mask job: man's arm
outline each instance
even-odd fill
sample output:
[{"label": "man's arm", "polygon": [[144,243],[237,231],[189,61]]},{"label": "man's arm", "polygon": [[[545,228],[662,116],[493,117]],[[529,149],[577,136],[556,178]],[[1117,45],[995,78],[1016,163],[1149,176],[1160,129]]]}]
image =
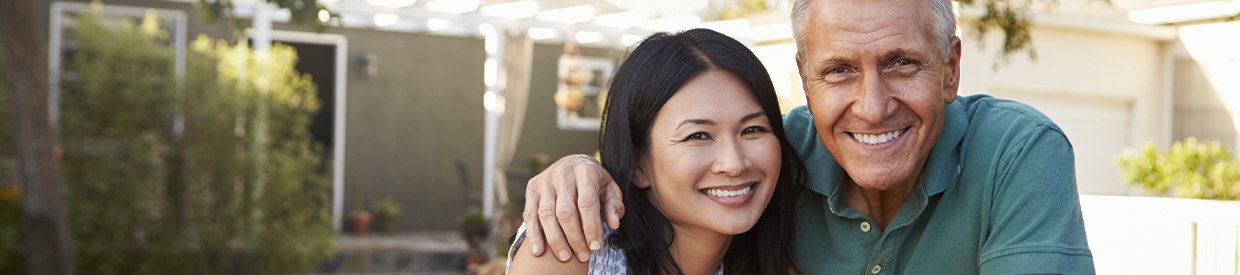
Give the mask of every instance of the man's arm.
[{"label": "man's arm", "polygon": [[1075,179],[1073,151],[1067,139],[1058,129],[1048,125],[1040,125],[1028,135],[1016,139],[1022,146],[1016,146],[1004,153],[996,182],[987,239],[983,245],[980,257],[981,274],[1016,274],[1039,273],[1070,274],[1094,274],[1092,256],[1087,244]]},{"label": "man's arm", "polygon": [[586,262],[591,252],[600,248],[603,241],[600,213],[604,213],[600,206],[605,206],[607,223],[610,228],[617,229],[624,210],[620,189],[606,170],[588,156],[579,154],[567,156],[554,163],[542,172],[529,180],[526,191],[526,202],[523,213],[523,220],[526,227],[525,242],[529,244],[527,249],[534,256],[542,256],[547,249],[552,250],[559,261],[567,261],[574,256],[581,262]]}]

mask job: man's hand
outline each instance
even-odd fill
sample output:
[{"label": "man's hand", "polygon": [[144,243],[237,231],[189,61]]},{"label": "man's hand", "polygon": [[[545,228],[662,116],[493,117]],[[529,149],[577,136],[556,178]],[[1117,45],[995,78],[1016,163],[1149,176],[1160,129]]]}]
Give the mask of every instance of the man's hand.
[{"label": "man's hand", "polygon": [[600,205],[606,206],[606,217],[608,226],[613,229],[617,229],[624,210],[620,189],[608,172],[591,157],[579,154],[567,156],[554,163],[528,182],[523,218],[526,229],[525,243],[529,245],[534,256],[542,256],[548,247],[561,262],[568,261],[574,254],[580,262],[587,262],[592,251],[600,249],[603,241],[600,214]]}]

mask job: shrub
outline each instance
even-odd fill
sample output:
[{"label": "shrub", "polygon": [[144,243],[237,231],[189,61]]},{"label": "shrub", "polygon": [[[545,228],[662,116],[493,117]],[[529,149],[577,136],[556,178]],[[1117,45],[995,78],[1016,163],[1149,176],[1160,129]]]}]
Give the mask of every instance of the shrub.
[{"label": "shrub", "polygon": [[1218,142],[1200,142],[1193,138],[1189,138],[1176,143],[1165,154],[1158,152],[1154,145],[1148,144],[1138,151],[1131,151],[1118,158],[1117,161],[1126,182],[1157,193],[1173,192],[1176,197],[1227,200],[1240,199],[1240,163],[1232,159],[1231,153]]}]

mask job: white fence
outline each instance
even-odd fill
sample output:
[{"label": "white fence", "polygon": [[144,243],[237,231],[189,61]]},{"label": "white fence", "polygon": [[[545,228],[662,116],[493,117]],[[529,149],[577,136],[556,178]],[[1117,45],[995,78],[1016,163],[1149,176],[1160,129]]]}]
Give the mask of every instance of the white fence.
[{"label": "white fence", "polygon": [[1081,195],[1081,203],[1089,242],[1098,274],[1217,274],[1240,275],[1240,202],[1143,197],[1101,196]]}]

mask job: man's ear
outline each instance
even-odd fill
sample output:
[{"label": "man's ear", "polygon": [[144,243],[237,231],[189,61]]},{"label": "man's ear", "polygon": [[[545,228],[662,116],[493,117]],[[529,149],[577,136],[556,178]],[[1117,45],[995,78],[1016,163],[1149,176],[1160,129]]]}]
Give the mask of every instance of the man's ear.
[{"label": "man's ear", "polygon": [[952,36],[951,49],[948,57],[946,61],[946,70],[944,76],[943,94],[944,102],[948,104],[952,103],[957,97],[960,84],[960,68],[961,46],[961,40],[956,36]]}]

